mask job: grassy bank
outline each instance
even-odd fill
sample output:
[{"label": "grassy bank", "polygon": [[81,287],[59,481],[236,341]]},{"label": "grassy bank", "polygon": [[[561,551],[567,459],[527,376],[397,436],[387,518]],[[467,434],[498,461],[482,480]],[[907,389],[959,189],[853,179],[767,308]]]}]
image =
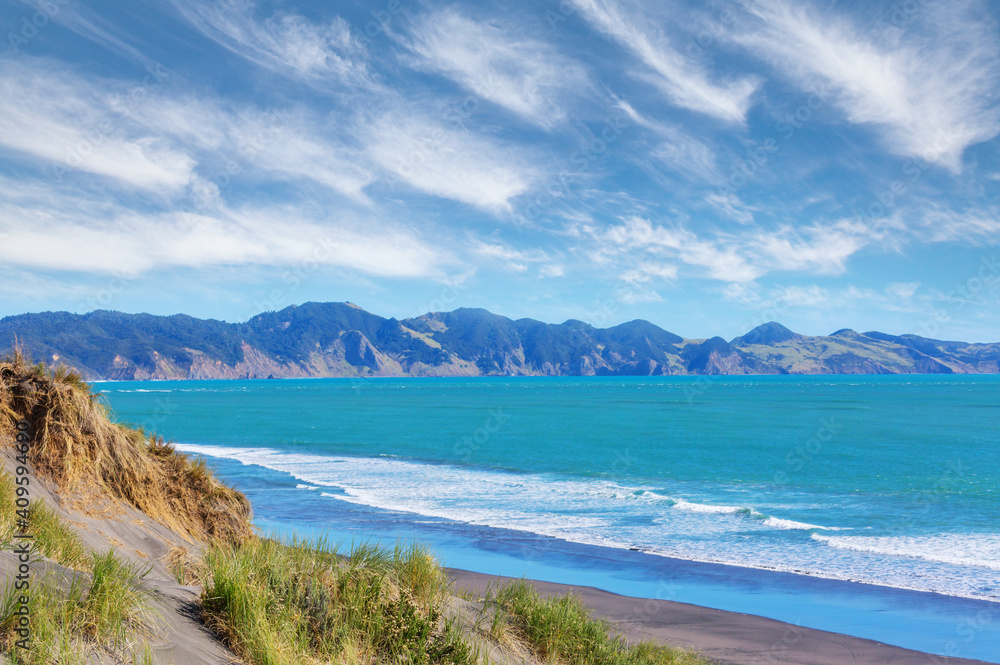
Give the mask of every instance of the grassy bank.
[{"label": "grassy bank", "polygon": [[204,604],[208,621],[247,662],[273,665],[312,662],[357,663],[470,664],[478,661],[454,625],[441,619],[441,607],[449,587],[440,568],[426,552],[416,546],[389,551],[378,547],[357,547],[345,559],[320,544],[295,543],[290,546],[262,539],[238,546],[217,545],[204,556]]},{"label": "grassy bank", "polygon": [[[15,663],[38,665],[50,663],[86,663],[98,654],[114,657],[120,662],[146,664],[151,657],[142,640],[149,630],[150,594],[142,582],[149,570],[128,561],[111,550],[101,553],[88,551],[74,531],[42,499],[35,499],[29,509],[28,526],[22,530],[32,535],[31,557],[33,561],[48,560],[57,565],[36,575],[27,591],[15,589],[15,580],[7,580],[0,591],[0,649]],[[0,540],[6,547],[13,541],[16,528],[15,485],[10,475],[0,472]],[[28,597],[32,634],[31,648],[27,650],[15,648],[16,634],[14,630],[22,596]]]},{"label": "grassy bank", "polygon": [[491,618],[490,632],[492,637],[500,643],[513,639],[525,642],[540,660],[549,663],[563,663],[575,665],[704,665],[707,661],[688,651],[649,643],[628,645],[607,622],[593,618],[579,598],[571,595],[544,597],[526,581],[518,580],[497,585],[488,589],[484,600],[483,615]]},{"label": "grassy bank", "polygon": [[[493,651],[516,643],[518,653],[527,653],[527,662],[590,665],[704,663],[689,654],[653,645],[628,646],[573,598],[542,598],[524,582],[496,588],[477,607],[478,616],[448,619],[443,616],[453,593],[443,571],[426,550],[415,546],[387,549],[363,545],[343,554],[323,543],[280,543],[254,535],[247,497],[217,480],[202,462],[186,457],[155,436],[112,422],[107,406],[74,372],[31,364],[19,351],[0,361],[0,436],[12,441],[19,421],[27,421],[31,438],[27,458],[35,474],[58,488],[61,503],[83,512],[101,512],[122,503],[141,511],[187,540],[191,547],[174,547],[164,560],[178,582],[200,586],[204,623],[244,662],[254,665],[291,665],[296,663],[462,665],[495,662]],[[40,498],[29,507],[27,531],[34,535],[31,606],[32,638],[29,650],[14,649],[17,595],[9,578],[0,596],[0,650],[17,663],[159,662],[146,640],[157,631],[154,584],[175,582],[148,578],[150,567],[135,563],[113,551],[89,552],[73,528]],[[18,526],[15,483],[8,474],[0,474],[0,541],[7,550]]]}]

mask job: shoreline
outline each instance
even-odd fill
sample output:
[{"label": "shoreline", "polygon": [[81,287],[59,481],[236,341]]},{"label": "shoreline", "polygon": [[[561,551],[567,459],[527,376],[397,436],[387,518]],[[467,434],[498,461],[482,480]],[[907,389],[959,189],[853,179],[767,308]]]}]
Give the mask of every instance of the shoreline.
[{"label": "shoreline", "polygon": [[[868,639],[810,628],[750,614],[739,613],[675,601],[631,597],[586,586],[527,580],[544,595],[574,593],[599,617],[608,621],[620,630],[629,641],[653,641],[691,649],[724,665],[788,664],[796,665],[992,665],[986,661],[936,655],[889,645]],[[481,594],[489,583],[518,579],[445,567],[457,590],[467,590]]]}]

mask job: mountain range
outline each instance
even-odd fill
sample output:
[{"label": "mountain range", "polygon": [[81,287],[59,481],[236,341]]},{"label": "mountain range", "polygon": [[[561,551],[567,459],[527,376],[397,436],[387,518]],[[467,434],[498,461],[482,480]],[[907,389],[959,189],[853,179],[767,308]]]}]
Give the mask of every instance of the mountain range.
[{"label": "mountain range", "polygon": [[203,379],[393,376],[580,375],[861,374],[912,373],[1000,373],[1000,343],[967,343],[843,329],[826,336],[800,335],[772,321],[735,338],[686,339],[642,319],[599,329],[577,319],[554,325],[531,319],[513,320],[482,309],[464,308],[401,320],[374,315],[351,303],[307,303],[257,315],[242,324],[198,319],[185,315],[160,316],[100,310],[84,314],[51,311],[0,318],[0,344],[8,348],[19,342],[37,360],[74,367],[88,380]]}]

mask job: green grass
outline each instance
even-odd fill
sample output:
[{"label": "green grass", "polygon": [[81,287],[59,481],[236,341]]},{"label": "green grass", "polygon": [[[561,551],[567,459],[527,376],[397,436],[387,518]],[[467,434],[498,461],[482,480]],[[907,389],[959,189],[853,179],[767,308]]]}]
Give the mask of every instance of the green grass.
[{"label": "green grass", "polygon": [[81,606],[81,628],[83,633],[102,643],[117,646],[129,643],[130,636],[143,633],[151,617],[150,592],[144,585],[144,578],[150,573],[150,568],[118,556],[112,549],[103,554],[94,554],[92,561],[92,576],[89,588]]},{"label": "green grass", "polygon": [[468,645],[459,636],[456,629],[440,619],[440,609],[447,587],[443,573],[426,551],[417,547],[398,547],[392,551],[371,545],[356,546],[348,557],[338,557],[336,550],[323,543],[295,542],[288,546],[271,540],[261,539],[236,546],[218,544],[205,554],[203,599],[207,620],[239,656],[250,663],[264,665],[307,662],[312,660],[352,663],[388,662],[427,665],[436,664],[471,665],[475,660]]},{"label": "green grass", "polygon": [[40,665],[50,663],[86,663],[88,655],[100,651],[112,654],[123,662],[144,662],[151,658],[143,639],[149,631],[150,609],[150,593],[142,584],[148,570],[125,560],[112,550],[92,557],[92,573],[41,576],[33,575],[28,593],[31,625],[30,649],[15,648],[14,642],[18,639],[13,631],[18,596],[25,592],[13,589],[13,581],[0,594],[0,645],[12,662],[27,665]]},{"label": "green grass", "polygon": [[[12,631],[19,597],[26,592],[14,589],[14,579],[0,591],[0,646],[12,662],[33,665],[57,663],[70,665],[87,662],[87,655],[100,648],[115,655],[123,662],[151,662],[151,654],[142,640],[151,617],[149,592],[142,586],[149,569],[129,562],[111,551],[101,554],[91,554],[76,534],[43,499],[35,498],[29,506],[27,533],[32,535],[32,561],[43,555],[68,569],[65,574],[33,575],[28,593],[31,625],[31,641],[29,650],[15,648],[14,642],[18,639]],[[17,531],[16,485],[10,474],[0,473],[0,540],[8,547]]]},{"label": "green grass", "polygon": [[[32,551],[45,556],[64,566],[78,570],[89,570],[89,558],[87,550],[75,532],[58,517],[53,508],[40,498],[33,499],[29,507],[27,533],[34,536]],[[9,546],[17,529],[16,502],[16,488],[13,478],[8,474],[0,472],[0,545]]]},{"label": "green grass", "polygon": [[688,651],[647,643],[628,645],[621,636],[613,635],[609,623],[592,618],[589,611],[578,597],[572,595],[542,597],[534,587],[521,579],[488,588],[483,613],[492,613],[491,636],[501,642],[514,638],[524,642],[545,662],[569,665],[708,665],[708,661]]}]

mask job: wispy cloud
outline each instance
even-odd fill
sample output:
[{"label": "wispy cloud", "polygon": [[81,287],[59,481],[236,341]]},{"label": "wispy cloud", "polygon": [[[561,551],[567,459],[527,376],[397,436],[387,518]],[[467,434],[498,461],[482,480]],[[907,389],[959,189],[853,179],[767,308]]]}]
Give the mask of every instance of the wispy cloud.
[{"label": "wispy cloud", "polygon": [[472,244],[472,250],[477,263],[485,259],[501,262],[510,271],[520,273],[528,272],[530,266],[537,268],[533,275],[545,279],[565,276],[565,267],[551,258],[548,253],[541,249],[523,250],[515,249],[494,239],[485,240],[473,239]]},{"label": "wispy cloud", "polygon": [[761,259],[761,263],[769,269],[784,271],[807,271],[828,274],[840,274],[845,272],[847,260],[871,241],[871,232],[866,228],[851,222],[842,222],[831,225],[816,224],[797,228],[785,226],[776,231],[759,231],[749,235],[750,251]]},{"label": "wispy cloud", "polygon": [[119,270],[135,274],[161,269],[251,265],[293,265],[310,258],[322,265],[345,267],[372,275],[392,277],[440,277],[447,266],[457,263],[445,251],[415,236],[412,232],[362,217],[331,223],[328,216],[304,206],[260,206],[218,209],[207,214],[173,209],[149,212],[89,196],[85,192],[36,183],[29,186],[0,178],[0,187],[16,194],[0,202],[0,231],[3,235],[7,263],[29,269],[107,273]]},{"label": "wispy cloud", "polygon": [[371,168],[362,157],[360,146],[346,145],[325,120],[300,108],[263,109],[177,91],[178,86],[156,82],[152,85],[99,78],[85,73],[55,68],[50,62],[24,58],[15,63],[0,58],[0,145],[38,162],[59,180],[76,171],[111,178],[118,186],[139,189],[158,196],[176,196],[193,187],[200,199],[218,199],[219,188],[241,178],[249,182],[311,181],[358,202],[368,204],[363,189],[375,179]]},{"label": "wispy cloud", "polygon": [[[884,312],[915,313],[926,312],[928,295],[918,293],[921,286],[919,282],[892,282],[881,288],[865,287],[849,284],[828,288],[813,284],[780,285],[765,289],[755,285],[731,285],[737,288],[725,288],[724,293],[727,299],[777,314],[788,314],[793,310],[810,310],[815,313],[821,313],[832,309],[840,311],[872,308]],[[795,315],[800,318],[804,312],[796,311]]]},{"label": "wispy cloud", "polygon": [[532,262],[548,261],[549,257],[547,253],[540,249],[527,251],[517,250],[495,241],[488,241],[476,240],[473,244],[474,251],[481,256],[499,259],[505,261]]},{"label": "wispy cloud", "polygon": [[705,239],[687,228],[656,225],[643,217],[631,217],[607,229],[599,238],[609,247],[630,252],[643,251],[666,256],[702,270],[702,276],[717,280],[738,283],[751,282],[773,271],[792,272],[800,271],[824,274],[839,274],[845,272],[847,260],[872,240],[867,230],[847,222],[826,226],[816,225],[799,229],[786,226],[776,230],[753,229],[741,234],[719,234]]},{"label": "wispy cloud", "polygon": [[272,175],[283,175],[294,179],[311,180],[360,202],[368,203],[364,188],[375,180],[374,169],[362,159],[362,148],[345,143],[340,136],[333,135],[317,120],[304,113],[296,111],[282,111],[268,114],[256,113],[242,115],[233,127],[232,138],[239,155],[253,165],[257,171]]},{"label": "wispy cloud", "polygon": [[302,108],[290,107],[269,110],[243,105],[236,105],[212,98],[162,95],[137,118],[148,129],[171,137],[202,157],[201,177],[226,182],[239,177],[261,180],[283,180],[312,181],[361,203],[369,202],[362,190],[375,179],[362,156],[360,147],[345,143],[342,135],[328,126],[329,122]]},{"label": "wispy cloud", "polygon": [[35,0],[21,0],[22,4],[29,6],[36,10],[40,8],[49,19],[62,25],[75,33],[135,62],[147,65],[155,64],[152,60],[120,35],[112,24],[94,10],[81,3],[72,3],[60,2],[56,5],[43,5]]},{"label": "wispy cloud", "polygon": [[629,118],[639,126],[651,131],[655,135],[658,142],[655,148],[650,151],[650,155],[677,173],[694,177],[708,183],[715,183],[720,180],[715,153],[706,143],[678,127],[653,120],[641,114],[627,101],[617,100],[616,107],[624,111]]},{"label": "wispy cloud", "polygon": [[351,34],[349,25],[340,16],[327,23],[316,23],[298,14],[286,12],[277,12],[265,17],[258,16],[256,4],[248,0],[227,0],[223,2],[206,2],[183,0],[174,0],[173,4],[181,16],[208,37],[235,53],[268,69],[312,82],[328,83],[331,79],[353,83],[365,81],[368,77],[367,68],[361,56],[363,49]]},{"label": "wispy cloud", "polygon": [[44,61],[0,59],[0,146],[40,161],[60,175],[66,171],[77,170],[106,177],[140,189],[175,191],[184,187],[192,180],[195,160],[176,144],[148,131],[115,106],[120,97],[114,93],[127,91],[127,86],[116,81],[94,86],[91,81]]},{"label": "wispy cloud", "polygon": [[425,193],[458,201],[493,212],[509,211],[511,199],[525,192],[538,177],[536,169],[521,149],[486,138],[451,129],[433,121],[402,112],[395,112],[381,117],[364,130],[368,153],[372,159],[389,173],[391,183],[403,182]]},{"label": "wispy cloud", "polygon": [[609,36],[640,59],[651,71],[650,80],[664,92],[672,103],[680,107],[735,123],[744,123],[752,96],[761,83],[757,78],[747,76],[733,81],[715,82],[700,64],[685,58],[663,33],[653,26],[645,26],[649,19],[627,13],[613,0],[571,0],[594,27]]},{"label": "wispy cloud", "polygon": [[752,209],[741,201],[737,195],[732,193],[724,194],[713,192],[705,196],[705,201],[710,205],[719,211],[727,218],[742,224],[752,224],[754,220]]},{"label": "wispy cloud", "polygon": [[913,230],[913,234],[919,241],[930,242],[961,243],[975,245],[1000,245],[1000,208],[973,208],[957,211],[927,202],[922,209],[914,212],[913,217],[920,222]]},{"label": "wispy cloud", "polygon": [[979,0],[960,0],[948,3],[925,3],[893,43],[882,40],[874,29],[875,14],[867,25],[806,3],[777,0],[753,0],[745,5],[760,21],[750,29],[734,34],[734,38],[808,90],[824,90],[852,123],[872,125],[881,129],[887,146],[898,154],[920,158],[958,171],[965,148],[1000,134],[1000,40],[995,23]]},{"label": "wispy cloud", "polygon": [[419,56],[414,65],[423,69],[443,74],[477,96],[495,103],[541,127],[550,128],[566,116],[560,98],[587,85],[587,75],[580,64],[560,54],[548,43],[517,35],[514,26],[471,20],[451,8],[426,15],[414,28],[407,46]]},{"label": "wispy cloud", "polygon": [[706,276],[718,280],[732,282],[744,282],[756,279],[766,273],[766,269],[753,265],[738,248],[714,241],[701,239],[692,231],[679,227],[670,228],[653,224],[650,220],[639,217],[630,217],[621,224],[610,227],[603,237],[614,247],[631,251],[639,250],[668,255],[686,264],[704,269]]}]

